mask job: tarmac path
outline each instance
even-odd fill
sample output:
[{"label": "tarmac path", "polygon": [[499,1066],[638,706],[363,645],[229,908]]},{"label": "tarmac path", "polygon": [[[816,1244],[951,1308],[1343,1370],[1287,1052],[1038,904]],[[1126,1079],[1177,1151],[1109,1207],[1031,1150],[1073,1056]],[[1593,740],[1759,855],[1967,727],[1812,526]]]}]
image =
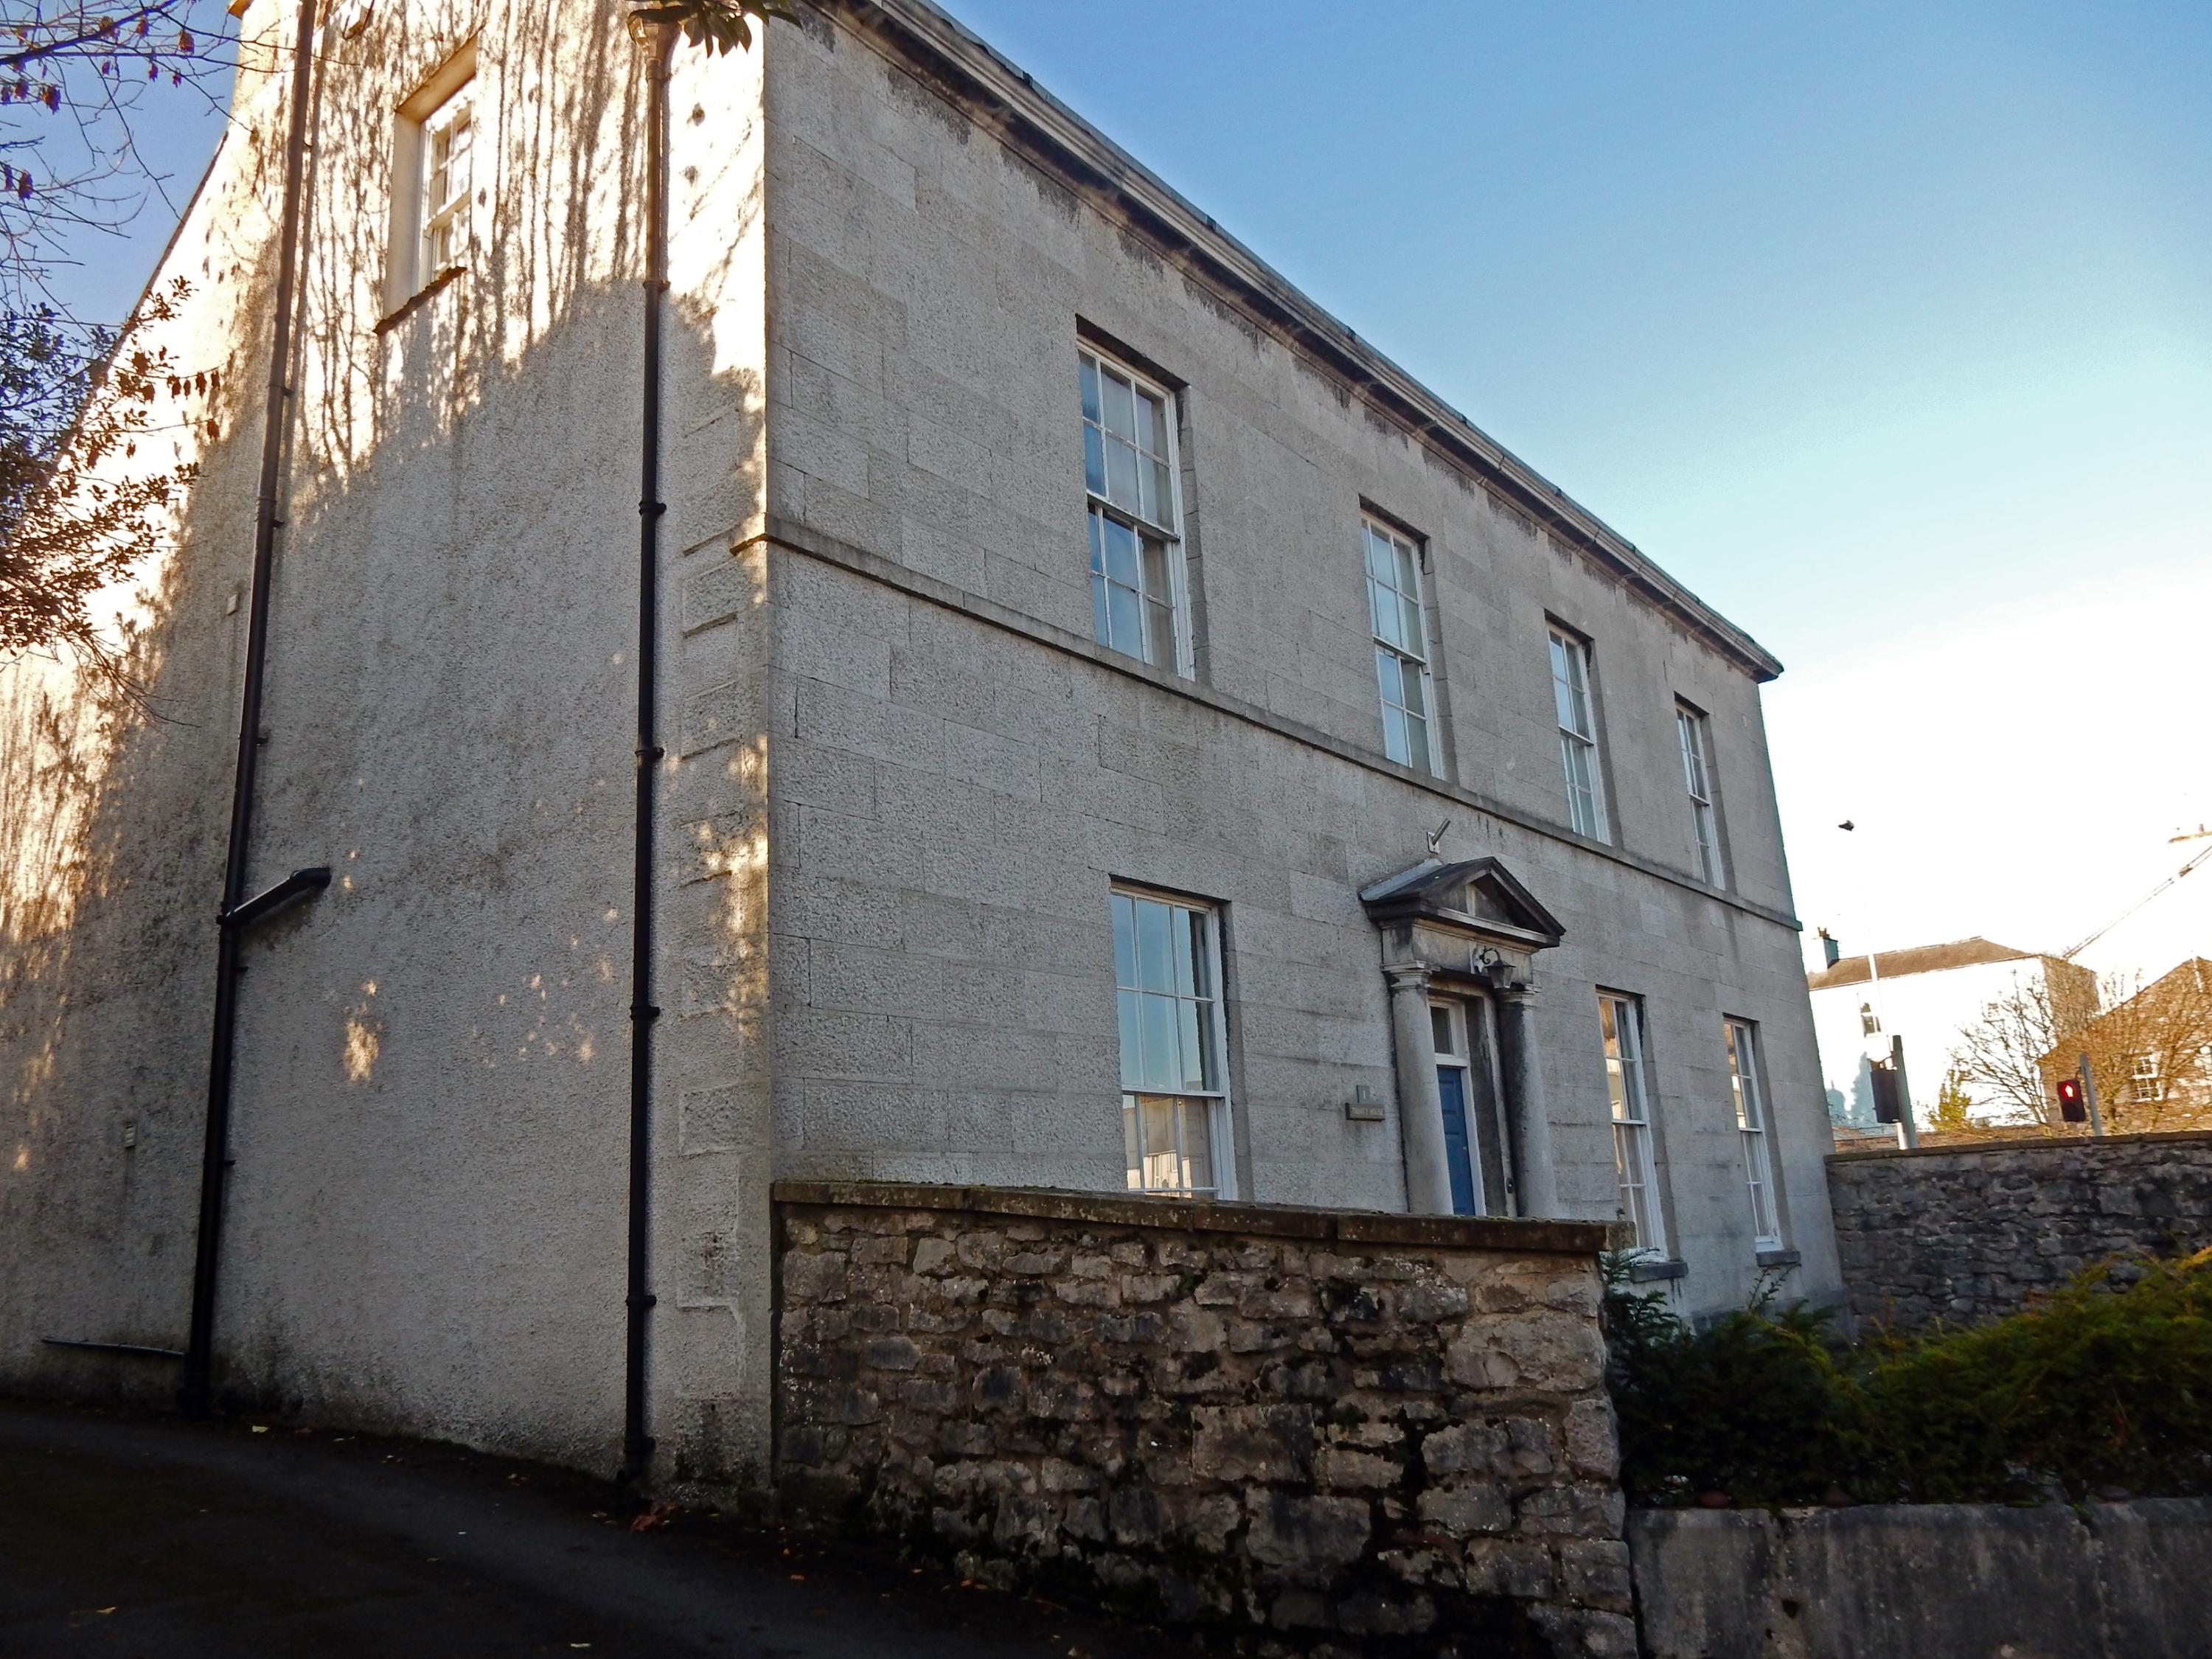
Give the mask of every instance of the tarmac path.
[{"label": "tarmac path", "polygon": [[713,1516],[678,1513],[644,1533],[630,1529],[638,1505],[589,1478],[441,1446],[246,1421],[206,1422],[0,1400],[0,1654],[9,1659],[469,1659],[502,1655],[586,1654],[592,1659],[1164,1659],[1191,1651],[1155,1631],[959,1583],[942,1572],[846,1550],[826,1552]]}]

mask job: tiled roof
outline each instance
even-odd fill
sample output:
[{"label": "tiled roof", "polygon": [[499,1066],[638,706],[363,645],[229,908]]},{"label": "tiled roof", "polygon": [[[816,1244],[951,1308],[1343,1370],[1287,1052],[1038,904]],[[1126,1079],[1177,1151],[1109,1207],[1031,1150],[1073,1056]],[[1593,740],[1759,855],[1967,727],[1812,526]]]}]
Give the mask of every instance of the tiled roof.
[{"label": "tiled roof", "polygon": [[[1971,965],[2033,959],[2038,953],[2015,950],[1976,936],[1966,939],[1875,954],[1881,976],[1885,980]],[[1870,977],[1867,956],[1845,956],[1836,966],[1808,975],[1808,989],[1816,990],[1867,982]]]}]

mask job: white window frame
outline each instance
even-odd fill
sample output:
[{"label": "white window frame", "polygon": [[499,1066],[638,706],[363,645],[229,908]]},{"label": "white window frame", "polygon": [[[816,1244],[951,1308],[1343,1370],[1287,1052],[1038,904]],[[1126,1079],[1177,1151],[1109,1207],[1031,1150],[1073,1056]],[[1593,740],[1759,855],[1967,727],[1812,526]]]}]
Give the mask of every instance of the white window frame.
[{"label": "white window frame", "polygon": [[1641,1000],[1624,993],[1598,992],[1601,1045],[1605,1064],[1616,1159],[1619,1218],[1629,1224],[1634,1234],[1631,1254],[1663,1258],[1667,1255],[1667,1236],[1659,1182],[1650,1088]]},{"label": "white window frame", "polygon": [[[1425,554],[1418,541],[1368,514],[1362,514],[1362,556],[1381,702],[1384,752],[1388,759],[1432,775],[1442,775],[1431,658],[1432,654],[1422,575]],[[1414,708],[1405,701],[1409,678],[1420,707]],[[1388,578],[1376,574],[1378,556],[1389,568]]]},{"label": "white window frame", "polygon": [[[1100,645],[1188,678],[1194,676],[1180,486],[1179,431],[1176,394],[1124,362],[1086,343],[1079,348],[1079,410],[1085,445],[1086,526],[1094,613],[1094,637]],[[1164,451],[1146,452],[1109,430],[1103,405],[1103,382],[1109,378],[1126,383],[1133,395],[1157,404]],[[1124,443],[1159,466],[1154,510],[1147,514],[1140,472],[1136,501],[1115,499],[1107,453],[1115,442]],[[1133,537],[1139,547],[1135,586],[1114,577],[1106,544],[1111,526]],[[1114,625],[1113,587],[1138,595],[1139,648],[1131,651]],[[1097,421],[1086,393],[1093,376],[1101,389]],[[1163,611],[1170,637],[1164,641],[1157,636]],[[1158,571],[1147,554],[1158,549]],[[1156,577],[1166,591],[1153,591]]]},{"label": "white window frame", "polygon": [[[437,278],[443,268],[433,259],[434,221],[442,215],[449,222],[466,212],[471,241],[475,234],[476,196],[486,187],[480,165],[490,154],[480,147],[477,41],[472,38],[398,106],[395,113],[386,298],[386,310],[396,311]],[[471,185],[465,204],[458,198],[435,205],[426,203],[436,131],[465,111],[471,125]]]},{"label": "white window frame", "polygon": [[1592,684],[1590,646],[1587,641],[1555,624],[1549,629],[1549,652],[1570,828],[1577,833],[1601,842],[1608,838],[1607,817]]},{"label": "white window frame", "polygon": [[1676,716],[1686,791],[1691,804],[1692,844],[1698,873],[1710,886],[1723,885],[1723,871],[1717,814],[1712,786],[1709,721],[1706,716],[1688,705],[1677,703]]},{"label": "white window frame", "polygon": [[1758,1035],[1753,1022],[1724,1017],[1723,1024],[1732,1098],[1750,1201],[1756,1250],[1778,1250],[1784,1248],[1768,1133],[1768,1118],[1759,1075]]},{"label": "white window frame", "polygon": [[[421,227],[417,270],[421,282],[428,282],[449,267],[465,264],[469,252],[474,191],[475,86],[473,77],[451,94],[423,120],[421,143],[417,213]],[[448,147],[445,158],[450,171],[450,148],[455,133],[465,133],[465,158],[466,175],[456,193],[448,177],[444,191],[435,187],[441,171],[441,144]]]},{"label": "white window frame", "polygon": [[[1212,1087],[1166,1089],[1131,1085],[1124,1065],[1121,1090],[1126,1183],[1127,1190],[1175,1196],[1234,1200],[1237,1194],[1230,1124],[1231,1103],[1225,1040],[1219,908],[1197,899],[1116,882],[1110,887],[1110,902],[1139,905],[1158,905],[1190,914],[1203,930],[1200,956],[1207,988],[1192,998],[1174,993],[1175,1001],[1194,1001],[1203,1006],[1198,1023],[1203,1075]],[[1123,965],[1118,907],[1115,912],[1116,1025],[1125,1060],[1132,1035],[1127,1024],[1130,997],[1165,998],[1170,994],[1140,984],[1123,982],[1135,964]],[[1145,1127],[1144,1103],[1148,1100],[1176,1102],[1171,1121],[1175,1146],[1170,1152],[1148,1152],[1139,1143]],[[1213,1182],[1208,1187],[1188,1181],[1192,1142],[1186,1138],[1190,1114],[1182,1109],[1185,1103],[1196,1104],[1203,1121],[1204,1146]],[[1152,1180],[1145,1160],[1162,1156],[1171,1157],[1182,1182]],[[1142,1018],[1140,1012],[1138,1040],[1141,1044]]]},{"label": "white window frame", "polygon": [[2130,1097],[2134,1103],[2154,1103],[2164,1101],[2166,1092],[2159,1052],[2154,1050],[2130,1055]]}]

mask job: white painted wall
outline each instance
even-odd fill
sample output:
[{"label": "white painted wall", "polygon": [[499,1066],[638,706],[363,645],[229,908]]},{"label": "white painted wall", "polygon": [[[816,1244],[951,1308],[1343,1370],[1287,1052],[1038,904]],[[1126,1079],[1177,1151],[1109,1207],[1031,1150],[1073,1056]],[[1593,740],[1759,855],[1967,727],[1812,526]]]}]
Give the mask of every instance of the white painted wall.
[{"label": "white painted wall", "polygon": [[[1826,1091],[1836,1121],[1875,1127],[1869,1060],[1888,1058],[1894,1036],[1905,1040],[1907,1075],[1917,1121],[1925,1127],[1966,1030],[1978,1020],[1987,1006],[2023,988],[2040,988],[2047,977],[2046,958],[2032,957],[2009,962],[1978,963],[1928,972],[1883,977],[1880,981],[1817,989],[1810,993]],[[1982,1088],[1968,1083],[1966,1091],[1975,1114],[2009,1120],[2015,1115]],[[1881,1029],[1871,1036],[1863,1031],[1862,1005],[1870,1005]]]}]

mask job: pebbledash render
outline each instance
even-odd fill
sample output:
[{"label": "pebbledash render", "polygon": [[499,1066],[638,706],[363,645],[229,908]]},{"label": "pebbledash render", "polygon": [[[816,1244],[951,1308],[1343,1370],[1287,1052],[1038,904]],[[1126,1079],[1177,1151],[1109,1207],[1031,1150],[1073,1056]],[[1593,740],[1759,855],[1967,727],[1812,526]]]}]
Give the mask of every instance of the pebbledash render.
[{"label": "pebbledash render", "polygon": [[[1382,357],[1024,74],[922,0],[834,0],[727,57],[678,47],[670,90],[656,1045],[651,1113],[648,1413],[666,1470],[757,1480],[770,1433],[771,1182],[781,1177],[1158,1192],[1286,1205],[1625,1220],[1644,1278],[1694,1313],[1741,1303],[1765,1272],[1814,1299],[1838,1291],[1822,1161],[1831,1147],[1758,694],[1779,665],[1621,538]],[[229,1397],[601,1467],[623,1430],[641,332],[647,66],[617,3],[374,3],[319,33],[249,890],[326,864],[334,879],[245,945],[215,1367]],[[178,313],[138,331],[182,370],[156,445],[200,464],[173,550],[115,600],[148,689],[134,703],[44,661],[6,669],[8,1161],[0,1184],[0,1375],[10,1387],[165,1390],[163,1362],[46,1340],[180,1346],[191,1287],[217,905],[236,739],[289,79],[294,0],[249,0],[235,120],[156,277]]]}]

